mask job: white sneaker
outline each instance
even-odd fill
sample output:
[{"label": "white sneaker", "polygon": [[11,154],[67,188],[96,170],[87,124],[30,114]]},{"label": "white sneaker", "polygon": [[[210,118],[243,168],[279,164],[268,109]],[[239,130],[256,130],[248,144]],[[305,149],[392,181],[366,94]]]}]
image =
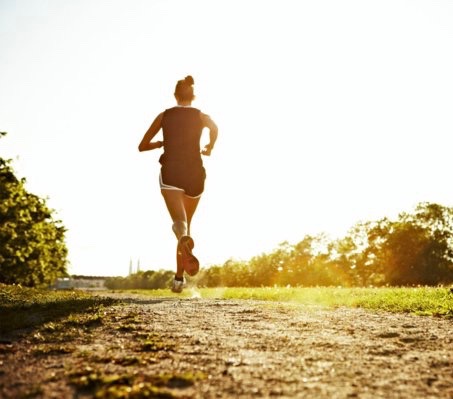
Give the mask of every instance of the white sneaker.
[{"label": "white sneaker", "polygon": [[179,281],[175,279],[173,279],[171,290],[172,292],[177,293],[181,293],[183,290],[185,283],[184,281]]}]

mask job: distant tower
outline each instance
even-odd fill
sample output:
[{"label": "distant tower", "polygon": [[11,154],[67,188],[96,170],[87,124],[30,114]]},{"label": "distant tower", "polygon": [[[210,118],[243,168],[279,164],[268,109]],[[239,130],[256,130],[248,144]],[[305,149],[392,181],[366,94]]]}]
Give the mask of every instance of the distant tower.
[{"label": "distant tower", "polygon": [[140,272],[140,259],[138,259],[137,264],[137,273]]},{"label": "distant tower", "polygon": [[129,269],[129,276],[132,275],[132,271],[133,273],[132,269],[133,265],[132,262],[132,258],[130,258]]}]

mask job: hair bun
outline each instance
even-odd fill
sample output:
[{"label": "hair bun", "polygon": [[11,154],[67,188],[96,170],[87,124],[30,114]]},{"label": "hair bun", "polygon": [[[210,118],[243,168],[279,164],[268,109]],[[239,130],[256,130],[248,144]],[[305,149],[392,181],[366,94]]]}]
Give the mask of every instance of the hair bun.
[{"label": "hair bun", "polygon": [[194,80],[192,76],[191,75],[187,75],[189,76],[186,76],[184,80],[186,84],[187,83],[189,85],[194,85]]}]

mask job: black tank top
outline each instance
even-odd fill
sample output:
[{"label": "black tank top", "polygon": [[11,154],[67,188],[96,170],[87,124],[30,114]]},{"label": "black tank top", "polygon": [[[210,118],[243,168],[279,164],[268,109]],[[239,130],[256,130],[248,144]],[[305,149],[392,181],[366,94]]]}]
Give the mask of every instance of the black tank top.
[{"label": "black tank top", "polygon": [[161,164],[176,163],[184,165],[185,164],[202,163],[200,152],[200,140],[203,128],[201,118],[201,111],[195,108],[189,107],[174,107],[164,111],[163,118],[161,124],[163,132],[164,152],[159,160]]}]

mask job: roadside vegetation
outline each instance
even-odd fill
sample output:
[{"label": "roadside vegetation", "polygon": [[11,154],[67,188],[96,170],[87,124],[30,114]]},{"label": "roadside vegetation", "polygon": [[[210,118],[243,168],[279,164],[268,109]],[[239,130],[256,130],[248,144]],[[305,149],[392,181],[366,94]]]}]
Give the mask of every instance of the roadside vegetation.
[{"label": "roadside vegetation", "polygon": [[0,334],[7,333],[19,329],[37,326],[70,315],[76,315],[80,313],[90,313],[95,314],[101,307],[110,305],[116,302],[114,299],[95,296],[79,291],[55,291],[23,287],[16,285],[8,285],[0,284]]},{"label": "roadside vegetation", "polygon": [[326,287],[310,287],[300,288],[278,287],[264,287],[262,288],[188,288],[181,294],[173,294],[168,290],[131,290],[125,292],[146,295],[153,297],[166,297],[171,296],[189,298],[224,299],[258,300],[308,306],[319,306],[328,308],[349,307],[358,307],[372,310],[408,313],[453,318],[453,290],[445,287],[422,287],[410,288],[406,287],[356,288]]},{"label": "roadside vegetation", "polygon": [[[115,293],[138,294],[150,297],[224,299],[257,300],[282,303],[291,306],[336,308],[341,307],[358,307],[378,311],[399,312],[453,318],[453,293],[451,288],[443,287],[418,287],[414,288],[402,287],[361,288],[317,287],[293,288],[283,287],[243,288],[204,288],[188,287],[180,294],[174,294],[168,289],[115,291]],[[55,291],[0,284],[0,335],[19,329],[38,326],[66,317],[77,318],[79,314],[89,318],[88,323],[96,323],[105,307],[121,303],[120,297],[115,299],[104,293],[96,295],[79,291]]]},{"label": "roadside vegetation", "polygon": [[[453,208],[431,203],[419,203],[412,212],[403,212],[394,220],[386,218],[377,221],[359,222],[342,238],[332,239],[323,234],[314,236],[308,235],[296,244],[284,242],[271,252],[261,254],[245,261],[232,259],[227,260],[224,264],[203,268],[193,281],[200,287],[212,288],[217,287],[305,287],[328,286],[356,287],[417,286],[433,286],[453,284]],[[126,277],[111,278],[105,283],[109,289],[150,289],[167,288],[173,276],[171,272],[150,270],[136,273]]]},{"label": "roadside vegetation", "polygon": [[[19,284],[32,287],[44,287],[53,283],[56,278],[66,276],[67,258],[67,249],[65,241],[66,230],[61,221],[55,217],[55,212],[47,206],[46,200],[27,191],[25,178],[20,179],[16,176],[12,166],[12,161],[0,157],[0,283],[11,284]],[[0,132],[0,139],[5,136],[6,132]]]}]

